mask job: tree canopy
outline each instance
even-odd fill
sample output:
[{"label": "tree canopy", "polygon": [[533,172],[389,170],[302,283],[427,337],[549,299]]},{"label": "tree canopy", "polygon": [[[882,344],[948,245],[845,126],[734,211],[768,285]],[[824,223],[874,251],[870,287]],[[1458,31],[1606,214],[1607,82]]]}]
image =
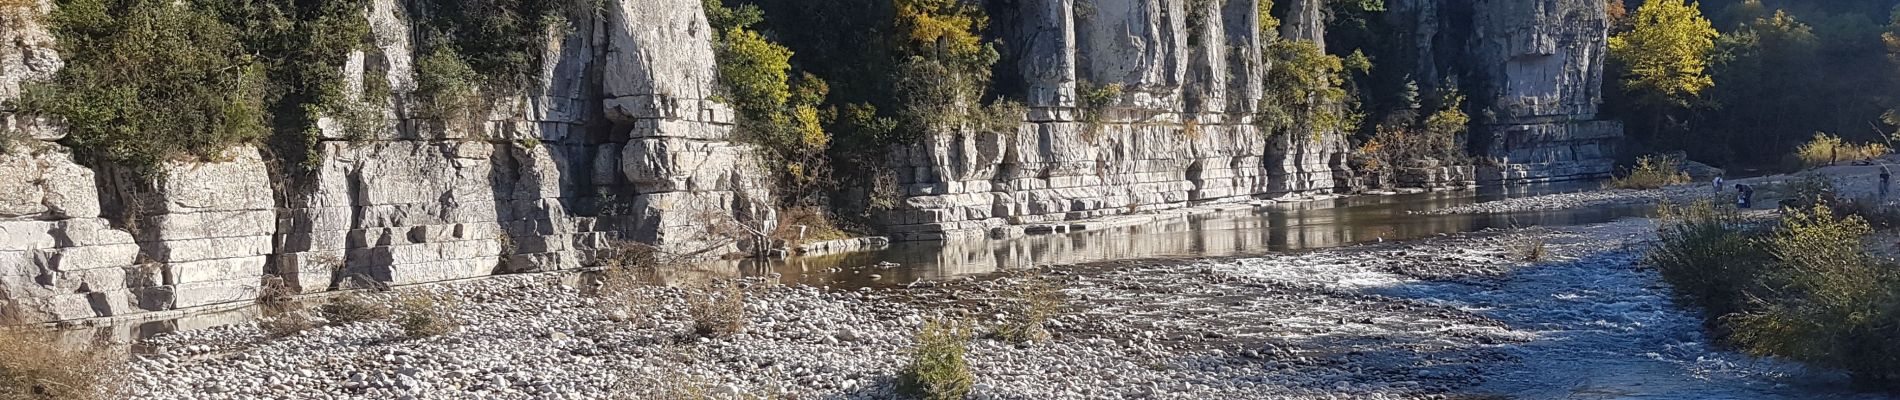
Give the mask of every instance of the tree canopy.
[{"label": "tree canopy", "polygon": [[1609,53],[1627,66],[1628,75],[1623,78],[1622,87],[1637,96],[1640,101],[1654,105],[1687,106],[1704,90],[1716,84],[1707,72],[1709,55],[1719,34],[1695,4],[1679,0],[1651,0],[1639,7],[1634,15],[1633,30],[1609,38]]}]

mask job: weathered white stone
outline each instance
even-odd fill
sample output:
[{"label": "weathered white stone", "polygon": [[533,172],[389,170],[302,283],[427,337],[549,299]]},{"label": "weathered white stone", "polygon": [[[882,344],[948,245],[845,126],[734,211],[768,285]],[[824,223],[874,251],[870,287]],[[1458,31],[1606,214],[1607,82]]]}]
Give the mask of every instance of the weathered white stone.
[{"label": "weathered white stone", "polygon": [[261,293],[261,281],[256,278],[187,283],[170,285],[170,308],[186,308],[229,303],[255,301]]},{"label": "weathered white stone", "polygon": [[256,281],[264,275],[268,258],[261,256],[230,258],[213,260],[169,263],[164,266],[173,285],[225,281]]},{"label": "weathered white stone", "polygon": [[[46,13],[52,9],[51,0],[28,0],[25,5],[27,9],[22,11],[31,17],[19,19],[18,25],[0,31],[0,40],[7,48],[0,51],[0,101],[19,97],[22,84],[31,81],[50,79],[65,64],[55,48],[55,39],[44,22]],[[0,128],[0,133],[6,132]]]},{"label": "weathered white stone", "polygon": [[607,53],[604,60],[605,74],[614,78],[604,80],[605,103],[609,118],[630,122],[636,119],[665,118],[696,118],[698,109],[681,107],[712,97],[716,82],[715,59],[711,44],[712,32],[700,3],[694,0],[642,0],[609,2],[606,14]]},{"label": "weathered white stone", "polygon": [[55,247],[57,243],[53,234],[56,223],[47,221],[22,220],[24,221],[0,221],[0,251],[9,251],[43,249]]},{"label": "weathered white stone", "polygon": [[171,263],[259,256],[273,254],[272,236],[239,236],[214,238],[169,240],[152,243],[149,247],[150,257],[157,261]]},{"label": "weathered white stone", "polygon": [[180,213],[207,211],[269,210],[274,208],[274,197],[268,169],[257,149],[249,147],[239,147],[225,151],[226,160],[210,162],[169,161],[163,167],[166,178],[151,212]]},{"label": "weathered white stone", "polygon": [[30,253],[37,262],[49,270],[58,271],[76,271],[101,268],[130,266],[135,263],[140,252],[140,247],[135,244],[104,245],[36,250]]},{"label": "weathered white stone", "polygon": [[1077,15],[1076,34],[1087,72],[1082,78],[1096,85],[1122,84],[1126,96],[1116,105],[1150,109],[1171,110],[1180,108],[1181,89],[1186,73],[1184,60],[1188,53],[1185,6],[1186,0],[1091,0],[1089,12]]},{"label": "weathered white stone", "polygon": [[93,171],[74,162],[71,155],[63,149],[45,151],[40,154],[40,166],[43,171],[40,182],[45,190],[44,204],[53,217],[62,218],[92,218],[100,215],[99,195]]},{"label": "weathered white stone", "polygon": [[0,218],[31,216],[47,212],[44,201],[46,194],[42,185],[43,170],[33,155],[21,151],[0,153]]},{"label": "weathered white stone", "polygon": [[246,210],[244,211],[214,211],[183,213],[162,214],[151,217],[148,230],[151,240],[183,240],[213,238],[268,236],[275,234],[276,224],[276,216],[273,210]]}]

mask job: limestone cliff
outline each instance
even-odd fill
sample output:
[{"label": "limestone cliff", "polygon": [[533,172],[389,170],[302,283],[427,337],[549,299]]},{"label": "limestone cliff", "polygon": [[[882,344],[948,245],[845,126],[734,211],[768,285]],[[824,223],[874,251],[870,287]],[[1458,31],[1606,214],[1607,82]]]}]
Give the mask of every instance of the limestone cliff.
[{"label": "limestone cliff", "polygon": [[1603,88],[1603,68],[1607,43],[1608,20],[1602,0],[1478,0],[1474,6],[1474,60],[1479,60],[1494,118],[1487,123],[1482,154],[1499,162],[1480,171],[1480,180],[1495,182],[1517,182],[1604,177],[1610,174],[1615,158],[1614,145],[1622,136],[1621,123],[1596,119]]},{"label": "limestone cliff", "polygon": [[1597,119],[1602,97],[1608,26],[1604,2],[1591,0],[1397,0],[1390,2],[1389,21],[1410,33],[1417,49],[1414,75],[1421,84],[1434,85],[1448,78],[1462,80],[1479,109],[1472,137],[1473,156],[1481,158],[1477,180],[1489,184],[1500,184],[1597,178],[1609,176],[1615,160],[1615,145],[1622,140],[1622,123]]},{"label": "limestone cliff", "polygon": [[[890,213],[891,233],[902,239],[931,239],[954,233],[1017,229],[1026,224],[1059,222],[1200,204],[1336,191],[1346,175],[1344,138],[1336,132],[1262,132],[1249,116],[1262,95],[1262,38],[1257,3],[1253,0],[1205,1],[1171,0],[1050,0],[1016,2],[1015,25],[1001,27],[1022,75],[997,78],[1022,80],[1030,110],[1023,127],[1011,133],[940,136],[892,152],[890,159],[905,193],[902,206]],[[1121,95],[1104,104],[1081,104],[1082,91],[1111,86],[1121,87]],[[1318,36],[1320,20],[1294,24]],[[1099,119],[1085,120],[1086,113],[1100,113]]]},{"label": "limestone cliff", "polygon": [[[745,249],[753,243],[717,229],[768,230],[774,219],[770,196],[750,147],[728,141],[733,112],[710,99],[715,80],[709,29],[698,0],[607,1],[604,10],[568,16],[573,32],[553,36],[536,84],[520,95],[487,95],[492,110],[481,124],[455,127],[413,117],[416,47],[411,13],[419,9],[403,0],[374,0],[366,11],[376,44],[352,55],[345,72],[359,97],[367,82],[387,82],[395,96],[371,107],[382,114],[376,132],[351,138],[335,118],[321,121],[324,139],[312,157],[312,172],[300,173],[256,147],[237,147],[215,162],[166,162],[162,180],[141,180],[110,165],[84,166],[56,142],[58,128],[6,112],[6,134],[33,136],[0,157],[0,161],[0,299],[27,321],[57,321],[248,303],[275,286],[302,293],[330,290],[353,283],[404,285],[513,272],[569,269],[592,263],[593,252],[615,238],[637,240],[676,252],[712,256]],[[16,97],[22,81],[49,78],[61,65],[43,26],[0,32],[1,99]]]},{"label": "limestone cliff", "polygon": [[[403,285],[515,272],[571,269],[594,264],[595,251],[617,238],[648,243],[673,252],[706,257],[755,249],[749,234],[773,229],[774,199],[753,146],[734,142],[734,111],[717,101],[711,29],[698,0],[610,0],[567,16],[570,28],[551,33],[535,82],[519,94],[488,93],[485,117],[473,124],[446,124],[417,116],[417,0],[374,0],[366,11],[375,44],[351,54],[345,70],[352,96],[377,116],[366,134],[340,117],[319,120],[323,139],[308,162],[297,166],[260,147],[239,147],[210,162],[165,162],[163,180],[140,179],[117,166],[85,161],[57,143],[63,135],[54,122],[0,110],[0,133],[22,139],[0,158],[0,305],[31,321],[63,321],[250,303],[267,291],[318,292],[360,283]],[[1013,132],[940,134],[889,151],[886,161],[903,191],[884,222],[895,239],[933,239],[959,233],[1009,233],[1031,226],[1135,212],[1350,190],[1347,138],[1331,130],[1264,131],[1252,118],[1265,91],[1263,49],[1272,40],[1326,41],[1321,1],[1288,1],[1279,39],[1262,36],[1259,0],[1020,0],[989,2],[1010,74],[996,78],[1021,88],[1028,112]],[[1605,174],[1619,125],[1594,119],[1601,86],[1604,20],[1600,2],[1585,0],[1393,0],[1394,16],[1417,24],[1421,77],[1460,76],[1482,83],[1472,97],[1490,110],[1472,146],[1498,163],[1481,173],[1490,182],[1560,179]],[[48,79],[62,66],[45,27],[29,23],[24,29],[0,30],[0,100],[18,97],[21,82]],[[1084,99],[1106,87],[1121,88],[1117,97]]]}]

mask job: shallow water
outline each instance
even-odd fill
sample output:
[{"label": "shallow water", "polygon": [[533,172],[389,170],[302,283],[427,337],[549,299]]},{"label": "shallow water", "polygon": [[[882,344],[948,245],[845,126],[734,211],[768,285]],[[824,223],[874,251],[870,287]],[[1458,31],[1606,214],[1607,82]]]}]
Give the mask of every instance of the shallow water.
[{"label": "shallow water", "polygon": [[[1231,274],[1419,302],[1456,309],[1502,322],[1509,335],[1522,341],[1495,345],[1495,349],[1519,361],[1483,367],[1484,382],[1468,391],[1475,395],[1532,399],[1883,399],[1884,395],[1851,391],[1844,373],[1808,369],[1797,363],[1753,358],[1712,345],[1701,326],[1701,317],[1676,306],[1655,271],[1640,267],[1641,245],[1651,234],[1654,225],[1645,220],[1630,220],[1588,228],[1592,234],[1560,234],[1548,243],[1554,251],[1575,256],[1526,265],[1490,279],[1421,280],[1384,271],[1364,263],[1330,258],[1334,256],[1245,258],[1228,261],[1205,261],[1203,265]],[[1407,337],[1420,331],[1372,331],[1364,335],[1378,337]]]},{"label": "shallow water", "polygon": [[1063,265],[1122,260],[1246,256],[1407,239],[1499,228],[1593,224],[1654,212],[1651,205],[1618,205],[1551,211],[1484,214],[1426,215],[1417,212],[1494,200],[1597,189],[1595,182],[1574,182],[1458,191],[1380,196],[1360,196],[1304,202],[1286,202],[1244,210],[1188,215],[1130,226],[1064,233],[1038,234],[998,240],[982,237],[934,242],[902,242],[878,251],[826,256],[782,259],[729,261],[715,269],[737,270],[749,275],[779,273],[783,282],[848,288],[900,285],[920,280],[989,273],[1000,270],[1045,265]]}]

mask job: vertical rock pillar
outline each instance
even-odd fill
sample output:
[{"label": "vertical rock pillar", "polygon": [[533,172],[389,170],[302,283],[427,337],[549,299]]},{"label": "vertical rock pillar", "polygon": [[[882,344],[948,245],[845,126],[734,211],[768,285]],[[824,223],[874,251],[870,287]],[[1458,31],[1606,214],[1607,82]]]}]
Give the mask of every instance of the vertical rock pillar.
[{"label": "vertical rock pillar", "polygon": [[1490,184],[1597,178],[1610,175],[1614,161],[1615,145],[1623,136],[1620,122],[1596,119],[1603,85],[1603,66],[1607,45],[1608,20],[1602,0],[1479,0],[1473,7],[1473,49],[1486,83],[1484,92],[1474,94],[1473,99],[1488,105],[1492,120],[1482,122],[1481,156],[1496,162],[1479,170],[1479,181]]}]

